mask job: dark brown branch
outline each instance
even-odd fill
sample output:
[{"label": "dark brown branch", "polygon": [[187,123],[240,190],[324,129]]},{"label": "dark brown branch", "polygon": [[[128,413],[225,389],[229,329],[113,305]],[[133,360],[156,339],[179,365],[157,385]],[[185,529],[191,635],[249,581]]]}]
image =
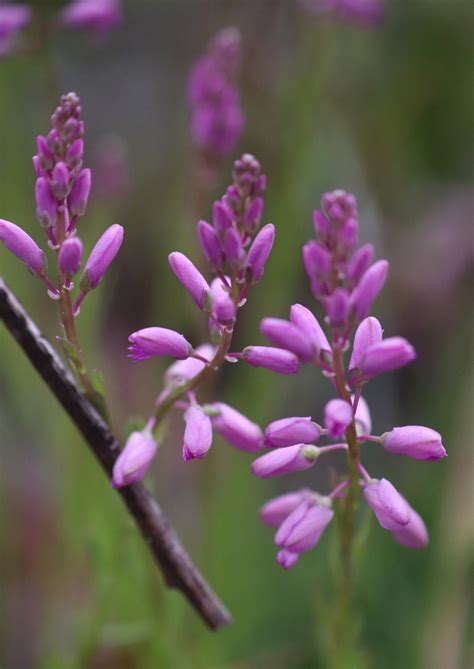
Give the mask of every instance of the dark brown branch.
[{"label": "dark brown branch", "polygon": [[[0,318],[17,341],[35,368],[69,415],[104,468],[110,480],[114,464],[120,451],[119,444],[95,409],[80,391],[77,384],[59,356],[45,338],[11,291],[0,277]],[[153,555],[160,566],[168,586],[180,590],[211,629],[217,629],[232,622],[230,614],[204,579],[181,544],[177,535],[158,504],[141,484],[134,484],[117,491],[121,496],[129,512],[138,526]]]}]

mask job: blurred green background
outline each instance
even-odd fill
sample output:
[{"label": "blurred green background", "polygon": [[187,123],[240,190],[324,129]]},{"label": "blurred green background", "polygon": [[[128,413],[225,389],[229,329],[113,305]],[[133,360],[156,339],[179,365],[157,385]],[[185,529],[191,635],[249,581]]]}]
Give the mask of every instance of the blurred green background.
[{"label": "blurred green background", "polygon": [[[110,223],[125,225],[125,245],[100,288],[87,298],[78,323],[88,363],[103,370],[116,432],[123,435],[129,416],[147,416],[161,383],[166,360],[133,366],[125,355],[128,333],[152,324],[181,330],[197,343],[204,325],[167,267],[167,253],[178,248],[198,259],[194,228],[197,217],[209,218],[212,202],[229,183],[232,160],[245,150],[256,154],[269,178],[264,222],[274,222],[278,237],[262,282],[253,291],[239,323],[236,346],[262,342],[257,323],[264,315],[286,316],[291,303],[299,301],[321,313],[311,297],[300,261],[300,247],[312,234],[311,213],[324,191],[340,187],[357,194],[362,242],[372,241],[392,265],[388,286],[374,308],[388,335],[399,334],[412,340],[420,357],[409,369],[374,380],[366,392],[377,434],[397,424],[427,424],[442,432],[450,458],[434,464],[387,456],[368,444],[364,462],[373,476],[387,476],[425,518],[432,540],[425,552],[409,552],[360,512],[360,523],[370,522],[370,531],[359,557],[356,600],[360,645],[351,665],[356,669],[455,669],[472,667],[473,490],[472,409],[472,234],[474,191],[470,184],[472,160],[472,4],[461,0],[389,1],[384,22],[374,29],[310,15],[294,0],[128,0],[122,26],[102,41],[87,33],[60,32],[45,40],[34,25],[28,34],[38,47],[31,53],[0,61],[0,216],[23,226],[37,241],[44,241],[34,211],[32,157],[37,133],[46,133],[58,94],[74,89],[82,98],[86,126],[86,165],[94,168],[92,197],[79,229],[87,250]],[[327,619],[333,593],[331,566],[335,528],[288,574],[276,565],[272,532],[259,523],[257,511],[264,499],[307,483],[326,492],[331,471],[343,463],[335,456],[307,475],[261,482],[249,474],[250,457],[217,440],[205,462],[181,462],[181,421],[177,420],[146,479],[193,556],[235,617],[234,625],[215,634],[208,631],[178,593],[166,590],[144,544],[83,442],[5,328],[0,327],[0,666],[4,669],[244,669],[323,668],[328,666]],[[195,161],[188,133],[185,88],[189,68],[215,31],[230,24],[241,29],[243,46],[242,101],[248,123],[235,155],[226,159],[202,211],[193,211],[189,186]],[[314,370],[305,369],[294,379],[238,365],[227,367],[211,392],[261,424],[285,415],[312,415],[317,421],[331,388]],[[50,339],[59,330],[57,307],[17,261],[0,248],[0,271]],[[36,1],[38,11],[46,11],[62,3]]]}]

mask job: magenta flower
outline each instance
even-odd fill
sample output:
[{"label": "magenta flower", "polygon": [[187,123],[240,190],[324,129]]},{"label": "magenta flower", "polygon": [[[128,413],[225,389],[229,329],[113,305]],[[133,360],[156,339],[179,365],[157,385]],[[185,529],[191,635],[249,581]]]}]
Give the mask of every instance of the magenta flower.
[{"label": "magenta flower", "polygon": [[214,430],[230,443],[233,446],[241,450],[249,452],[256,452],[261,449],[263,442],[263,435],[260,427],[238,411],[224,403],[218,402],[209,406],[217,414],[212,416],[212,423]]},{"label": "magenta flower", "polygon": [[[370,435],[372,427],[371,414],[367,403],[363,397],[360,397],[358,402],[356,411],[354,417],[355,419],[356,431],[358,435]],[[354,401],[354,397],[351,397],[352,401]]]},{"label": "magenta flower", "polygon": [[299,553],[292,552],[288,550],[284,549],[278,552],[276,557],[277,563],[281,566],[286,570],[290,569],[298,561],[300,556]]},{"label": "magenta flower", "polygon": [[311,498],[312,494],[307,488],[301,490],[284,494],[269,500],[261,507],[260,514],[261,520],[270,527],[278,528],[289,515],[305,500]]},{"label": "magenta flower", "polygon": [[261,478],[265,478],[308,469],[314,465],[319,455],[319,449],[315,446],[303,444],[298,444],[274,450],[258,458],[252,463],[252,470],[253,474]]},{"label": "magenta flower", "polygon": [[313,501],[308,500],[303,502],[287,517],[279,528],[275,536],[275,544],[280,547],[293,553],[301,553],[312,549],[318,542],[325,529],[332,519],[334,514],[331,508],[323,505],[317,504]]},{"label": "magenta flower", "polygon": [[205,221],[200,220],[197,225],[197,232],[200,245],[211,266],[215,270],[221,270],[224,263],[224,258],[220,240],[214,228]]},{"label": "magenta flower", "polygon": [[269,424],[265,430],[264,435],[264,444],[268,447],[285,447],[301,443],[310,444],[319,440],[320,432],[320,426],[313,422],[310,417],[290,417],[275,421]]},{"label": "magenta flower", "polygon": [[383,445],[384,449],[391,453],[406,455],[415,459],[422,460],[438,460],[447,456],[445,448],[443,447],[441,435],[431,428],[419,426],[405,426],[401,427],[396,427],[382,435]]},{"label": "magenta flower", "polygon": [[220,324],[232,324],[236,318],[236,307],[228,291],[220,278],[216,277],[211,283],[212,311],[212,315]]},{"label": "magenta flower", "polygon": [[429,541],[429,536],[424,521],[416,511],[408,505],[409,507],[409,519],[407,524],[392,532],[393,538],[399,543],[407,547],[414,549],[421,549],[425,548]]},{"label": "magenta flower", "polygon": [[101,33],[105,33],[119,25],[122,19],[122,12],[120,0],[74,0],[61,11],[60,16],[60,20],[64,26],[74,29],[90,29]]},{"label": "magenta flower", "polygon": [[364,496],[367,502],[376,516],[379,523],[383,528],[392,531],[398,531],[409,523],[409,506],[406,501],[388,480],[383,479],[370,481],[364,488]]},{"label": "magenta flower", "polygon": [[355,333],[354,340],[353,349],[349,364],[349,370],[356,368],[360,369],[362,364],[362,360],[365,354],[370,347],[381,342],[382,341],[383,331],[381,324],[375,317],[368,317],[360,323]]},{"label": "magenta flower", "polygon": [[0,219],[0,241],[2,241],[8,250],[24,263],[31,272],[36,276],[43,276],[46,272],[46,259],[44,253],[32,238],[20,227],[11,222]]},{"label": "magenta flower", "polygon": [[264,318],[260,324],[260,332],[274,345],[288,350],[292,352],[305,362],[311,362],[314,356],[314,349],[311,341],[299,330],[297,326],[284,319],[276,318]]},{"label": "magenta flower", "polygon": [[358,319],[361,320],[366,317],[374,301],[383,288],[388,272],[388,262],[385,260],[380,260],[373,264],[363,275],[350,297],[350,305]]},{"label": "magenta flower", "polygon": [[212,445],[212,428],[211,419],[205,413],[201,406],[190,406],[184,413],[184,419],[186,423],[183,442],[183,458],[186,462],[192,459],[203,459]]},{"label": "magenta flower", "polygon": [[192,355],[193,350],[191,346],[184,336],[170,329],[158,327],[149,327],[131,334],[128,339],[131,345],[128,349],[130,353],[129,357],[136,361],[140,361],[148,359],[155,356],[171,356],[183,360]]},{"label": "magenta flower", "polygon": [[148,432],[135,432],[131,433],[124,448],[121,452],[115,463],[113,471],[112,484],[114,488],[120,488],[131,484],[141,480],[145,475],[148,468],[156,453],[157,447],[157,443]]},{"label": "magenta flower", "polygon": [[321,352],[325,352],[331,354],[332,350],[330,345],[324,332],[316,318],[309,309],[300,304],[293,304],[290,310],[290,320],[311,343],[316,355],[320,356]]},{"label": "magenta flower", "polygon": [[[187,358],[175,361],[167,370],[165,374],[165,379],[167,387],[178,385],[182,385],[202,371],[207,363],[200,359],[192,357]],[[194,354],[210,362],[215,355],[216,347],[209,344],[202,344],[194,350]]]},{"label": "magenta flower", "polygon": [[71,237],[65,240],[61,246],[59,253],[59,265],[62,272],[70,278],[78,272],[80,267],[83,248],[81,240],[76,235],[75,237]]},{"label": "magenta flower", "polygon": [[413,361],[416,357],[416,353],[412,345],[405,339],[401,337],[392,337],[370,347],[366,352],[361,361],[361,371],[366,378],[400,368]]},{"label": "magenta flower", "polygon": [[338,438],[342,436],[351,422],[353,417],[352,406],[347,402],[341,399],[332,399],[326,405],[324,411],[324,417],[325,427],[331,437]]},{"label": "magenta flower", "polygon": [[209,285],[197,268],[194,265],[185,255],[179,252],[173,252],[168,257],[169,264],[172,270],[178,279],[191,296],[193,300],[199,309],[204,309],[208,310],[211,302],[211,293]]},{"label": "magenta flower", "polygon": [[253,283],[257,283],[263,275],[265,265],[269,256],[274,242],[275,234],[275,227],[271,224],[266,224],[259,232],[255,238],[248,252],[245,269],[247,278]]},{"label": "magenta flower", "polygon": [[279,348],[259,346],[248,346],[243,350],[242,355],[243,359],[249,364],[255,367],[262,367],[278,373],[286,375],[291,374],[296,374],[299,369],[299,362],[297,356],[289,351]]},{"label": "magenta flower", "polygon": [[100,283],[104,275],[116,256],[122,244],[124,231],[122,226],[115,224],[107,229],[99,239],[93,249],[88,259],[80,280],[80,288],[85,293],[94,288]]},{"label": "magenta flower", "polygon": [[91,187],[91,173],[90,169],[83,169],[78,175],[72,187],[68,201],[69,207],[73,216],[83,216],[85,212],[87,205]]},{"label": "magenta flower", "polygon": [[47,178],[43,177],[39,177],[36,181],[35,186],[36,213],[39,223],[45,228],[53,227],[57,218],[57,209],[58,203],[53,193]]}]

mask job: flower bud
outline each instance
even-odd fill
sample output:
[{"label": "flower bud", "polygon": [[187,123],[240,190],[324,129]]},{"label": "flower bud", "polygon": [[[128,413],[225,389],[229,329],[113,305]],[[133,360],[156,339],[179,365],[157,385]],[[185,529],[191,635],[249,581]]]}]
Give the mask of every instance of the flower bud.
[{"label": "flower bud", "polygon": [[9,251],[22,261],[35,276],[43,276],[46,272],[46,259],[44,253],[36,243],[22,228],[11,222],[0,219],[0,239]]},{"label": "flower bud", "polygon": [[284,521],[278,530],[275,536],[275,544],[280,547],[295,553],[301,553],[312,549],[318,542],[325,529],[332,519],[334,514],[333,510],[323,505],[317,504],[313,501],[308,500],[301,503]]},{"label": "flower bud", "polygon": [[368,348],[360,363],[360,368],[365,377],[370,377],[382,373],[400,368],[416,359],[416,353],[412,345],[405,339],[401,337],[391,337],[380,342]]},{"label": "flower bud", "polygon": [[257,197],[252,200],[250,204],[247,208],[244,214],[244,225],[252,231],[257,229],[260,224],[263,212],[264,202],[262,197]]},{"label": "flower bud", "polygon": [[229,293],[224,286],[221,279],[217,277],[212,282],[210,287],[212,299],[212,313],[214,317],[219,323],[226,324],[230,324],[235,321],[236,313],[236,308],[232,299]]},{"label": "flower bud", "polygon": [[64,162],[58,162],[55,166],[53,170],[51,184],[52,190],[55,196],[59,200],[63,200],[67,195],[69,191],[69,170]]},{"label": "flower bud", "polygon": [[338,288],[324,301],[325,308],[330,324],[334,327],[342,327],[347,323],[349,312],[349,296],[346,290]]},{"label": "flower bud", "polygon": [[324,332],[316,318],[309,309],[299,304],[291,305],[290,314],[290,320],[311,343],[318,358],[323,350],[330,354],[332,353],[331,347]]},{"label": "flower bud", "polygon": [[68,200],[69,208],[73,216],[82,216],[85,212],[90,192],[91,184],[91,173],[90,169],[83,169],[74,181]]},{"label": "flower bud", "polygon": [[311,492],[306,488],[301,490],[281,495],[267,501],[260,509],[260,518],[265,524],[271,527],[278,528],[291,512],[295,510],[302,502],[311,497]]},{"label": "flower bud", "polygon": [[268,447],[285,447],[300,443],[310,444],[318,441],[320,434],[320,426],[313,422],[309,416],[307,417],[290,417],[274,421],[267,426],[264,433],[264,444]]},{"label": "flower bud", "polygon": [[299,561],[300,554],[283,549],[278,552],[276,559],[278,564],[286,570],[290,569],[293,565]]},{"label": "flower bud", "polygon": [[38,155],[34,155],[32,158],[33,165],[36,178],[37,177],[45,177],[47,176],[47,172],[41,167],[40,160]]},{"label": "flower bud", "polygon": [[104,33],[114,28],[121,22],[122,14],[120,0],[74,0],[64,7],[60,14],[60,19],[63,25],[72,29],[88,29],[97,31],[99,33]]},{"label": "flower bud", "polygon": [[168,257],[169,265],[176,276],[188,292],[199,309],[209,310],[209,306],[211,301],[211,293],[209,285],[197,268],[194,265],[185,255],[179,252],[173,252]]},{"label": "flower bud", "polygon": [[381,342],[382,341],[383,331],[381,324],[375,317],[368,317],[360,323],[355,333],[354,340],[353,349],[349,364],[349,370],[356,368],[361,368],[361,361],[367,350],[372,346]]},{"label": "flower bud", "polygon": [[386,451],[392,453],[405,455],[420,460],[438,460],[447,456],[445,448],[443,447],[441,435],[431,428],[420,426],[404,426],[402,427],[396,427],[382,436],[383,446]]},{"label": "flower bud", "polygon": [[184,413],[184,419],[186,423],[183,442],[183,458],[186,462],[192,459],[203,459],[212,445],[212,426],[210,418],[204,412],[201,406],[190,406]]},{"label": "flower bud", "polygon": [[359,283],[351,294],[350,301],[350,306],[352,307],[357,318],[361,320],[366,317],[374,301],[382,289],[386,279],[388,270],[388,262],[385,260],[380,260],[372,265],[363,275]]},{"label": "flower bud", "polygon": [[59,266],[62,272],[68,276],[69,278],[75,275],[78,271],[80,267],[83,248],[82,242],[78,237],[74,236],[65,240],[60,247],[58,261],[59,259]]},{"label": "flower bud", "polygon": [[263,436],[260,427],[238,411],[224,403],[215,403],[210,405],[213,410],[219,412],[212,416],[212,423],[214,430],[230,443],[233,446],[241,450],[249,452],[256,452],[261,449],[263,441]]},{"label": "flower bud", "polygon": [[87,292],[98,285],[117,254],[122,244],[124,231],[122,226],[115,224],[107,229],[99,239],[93,249],[88,259],[80,280],[80,287],[83,292]]},{"label": "flower bud", "polygon": [[392,531],[396,531],[407,525],[409,521],[409,506],[405,500],[388,480],[383,478],[379,480],[373,480],[364,487],[364,497],[367,502],[376,516],[379,523],[383,528]]},{"label": "flower bud", "polygon": [[[165,382],[167,386],[182,385],[202,371],[206,365],[205,361],[192,357],[175,361],[167,370],[165,374]],[[194,353],[210,362],[215,354],[217,348],[209,344],[203,344],[195,349]]]},{"label": "flower bud", "polygon": [[317,276],[324,276],[329,272],[331,265],[331,254],[314,240],[311,240],[302,247],[302,254],[303,264],[308,277],[310,280]]},{"label": "flower bud", "polygon": [[54,158],[50,150],[47,145],[46,138],[41,135],[37,137],[37,153],[41,167],[45,170],[48,171],[52,169],[54,165]]},{"label": "flower bud", "polygon": [[261,478],[265,478],[305,470],[314,466],[319,455],[319,449],[315,446],[303,444],[298,444],[291,446],[274,450],[258,458],[252,464],[252,470],[253,474]]},{"label": "flower bud", "polygon": [[400,544],[413,549],[421,549],[425,548],[429,541],[429,536],[424,521],[414,509],[408,505],[409,509],[409,520],[407,524],[392,532],[393,538]]},{"label": "flower bud", "polygon": [[200,245],[205,255],[214,269],[221,269],[223,265],[223,254],[220,241],[214,228],[204,221],[200,220],[197,225],[197,232]]},{"label": "flower bud", "polygon": [[299,369],[299,361],[296,355],[289,351],[279,348],[259,346],[248,346],[243,350],[242,355],[243,359],[249,364],[255,367],[265,368],[280,374],[296,374]]},{"label": "flower bud", "polygon": [[81,164],[83,159],[84,149],[84,145],[83,140],[77,138],[71,145],[68,149],[66,154],[65,161],[68,166],[73,169],[78,168]]},{"label": "flower bud", "polygon": [[337,438],[342,436],[351,422],[353,417],[352,406],[347,402],[341,399],[333,399],[328,402],[325,407],[324,412],[325,426],[330,437]]},{"label": "flower bud", "polygon": [[260,324],[260,332],[274,345],[288,350],[292,352],[305,362],[311,362],[315,354],[311,341],[294,325],[290,322],[286,320],[278,318],[264,318]]},{"label": "flower bud", "polygon": [[120,488],[131,484],[141,480],[144,476],[157,450],[157,443],[148,432],[135,432],[131,433],[124,448],[121,452],[114,465],[112,480],[112,484],[114,488]]},{"label": "flower bud", "polygon": [[270,254],[274,242],[275,232],[275,227],[271,224],[266,224],[259,232],[254,239],[248,252],[245,266],[246,272],[246,276],[249,282],[256,283],[260,280],[263,274],[265,265]]},{"label": "flower bud", "polygon": [[329,222],[321,210],[315,209],[313,212],[313,226],[315,235],[319,238],[324,240],[329,232],[330,224]]},{"label": "flower bud", "polygon": [[170,329],[159,327],[148,327],[140,330],[131,334],[128,339],[131,345],[128,349],[130,353],[129,357],[135,361],[140,361],[148,359],[155,356],[171,356],[183,360],[187,358],[192,354],[193,350],[191,346],[184,336]]},{"label": "flower bud", "polygon": [[[356,432],[358,436],[365,435],[370,435],[372,427],[371,417],[369,408],[367,403],[363,397],[360,397],[358,402],[357,407],[354,418],[355,418]],[[350,398],[354,401],[354,395]]]},{"label": "flower bud", "polygon": [[228,229],[232,224],[232,217],[231,213],[224,203],[220,201],[215,201],[212,208],[213,216],[213,225],[217,231],[222,231]]},{"label": "flower bud", "polygon": [[243,248],[241,236],[237,230],[233,227],[229,227],[224,233],[223,240],[223,249],[226,260],[234,267],[238,267],[242,261],[243,255]]},{"label": "flower bud", "polygon": [[374,247],[370,244],[366,244],[355,251],[354,253],[348,262],[346,273],[346,279],[353,284],[357,284],[372,262],[374,255]]},{"label": "flower bud", "polygon": [[39,222],[43,227],[47,228],[51,227],[55,224],[57,216],[57,202],[52,192],[48,179],[44,177],[39,177],[36,181],[35,186],[36,214]]}]

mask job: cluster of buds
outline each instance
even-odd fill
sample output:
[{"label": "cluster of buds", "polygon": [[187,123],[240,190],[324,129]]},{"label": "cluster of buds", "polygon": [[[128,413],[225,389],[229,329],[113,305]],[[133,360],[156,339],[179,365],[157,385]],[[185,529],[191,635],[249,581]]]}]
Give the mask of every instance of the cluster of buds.
[{"label": "cluster of buds", "polygon": [[240,66],[240,32],[233,27],[219,31],[210,42],[207,53],[196,61],[192,68],[188,82],[188,99],[191,109],[191,133],[193,141],[205,155],[220,157],[231,152],[242,134],[244,123],[244,116],[240,106],[239,93],[236,82]]},{"label": "cluster of buds", "polygon": [[377,24],[382,20],[384,13],[384,5],[383,0],[300,0],[300,3],[309,11],[316,14],[330,14],[341,20],[363,25],[372,25]]},{"label": "cluster of buds", "polygon": [[[12,222],[0,219],[0,239],[11,252],[24,262],[31,272],[46,283],[50,297],[58,300],[65,291],[69,293],[74,287],[72,280],[81,267],[83,246],[76,229],[79,218],[85,213],[91,186],[91,174],[89,169],[83,167],[84,144],[83,139],[84,129],[79,98],[74,92],[61,97],[60,103],[51,117],[51,129],[47,136],[38,136],[37,141],[37,154],[32,158],[36,175],[35,192],[37,218],[48,238],[48,247],[57,254],[57,285],[48,277],[45,253],[26,232]],[[113,224],[102,235],[91,252],[80,278],[80,291],[72,315],[76,316],[79,312],[79,306],[86,294],[98,285],[120,248],[123,237],[123,227]]]},{"label": "cluster of buds", "polygon": [[[396,427],[379,436],[371,434],[371,420],[369,408],[361,394],[366,383],[379,374],[400,368],[416,358],[414,348],[402,337],[383,338],[382,326],[376,318],[368,316],[371,306],[384,285],[389,264],[384,260],[373,263],[374,248],[370,245],[357,247],[358,220],[355,197],[340,190],[323,195],[322,207],[313,214],[315,238],[304,245],[302,256],[313,294],[323,305],[328,336],[311,311],[298,303],[291,307],[289,320],[267,317],[261,321],[261,333],[277,347],[247,347],[243,356],[251,363],[279,373],[296,373],[301,363],[317,366],[332,382],[338,396],[327,403],[321,425],[306,417],[289,417],[272,422],[264,431],[264,445],[271,450],[253,463],[252,470],[256,476],[265,478],[309,469],[315,465],[320,456],[333,451],[345,451],[358,476],[343,478],[327,497],[307,489],[281,496],[266,503],[261,512],[262,520],[271,527],[278,527],[274,541],[280,549],[276,560],[286,569],[294,565],[301,554],[314,546],[333,516],[332,500],[346,495],[345,488],[350,485],[362,488],[364,497],[382,527],[390,531],[397,542],[409,547],[422,549],[429,539],[423,520],[387,480],[372,478],[360,462],[359,451],[365,441],[380,444],[385,451],[422,460],[439,460],[446,455],[439,432],[423,426]],[[347,373],[344,364],[344,354],[350,346],[354,327],[355,331]],[[319,445],[321,436],[336,443]]]},{"label": "cluster of buds", "polygon": [[177,359],[165,373],[164,388],[157,399],[155,412],[147,423],[140,442],[136,436],[127,445],[117,462],[113,480],[115,486],[125,485],[142,477],[154,454],[148,443],[149,436],[156,428],[164,414],[171,407],[182,410],[185,424],[183,443],[183,459],[187,460],[204,458],[211,446],[214,431],[235,448],[249,452],[258,452],[263,446],[263,434],[261,428],[233,408],[219,401],[201,406],[197,401],[196,392],[200,383],[217,371],[224,362],[232,362],[245,356],[245,352],[231,353],[230,347],[239,309],[245,305],[250,288],[261,279],[274,241],[274,226],[268,224],[259,229],[263,211],[263,198],[266,182],[259,163],[252,155],[244,154],[233,166],[233,182],[220,200],[214,202],[212,224],[202,220],[197,223],[198,239],[214,276],[210,283],[186,256],[179,252],[172,252],[169,257],[170,267],[197,307],[206,314],[209,322],[210,342],[193,347],[182,334],[163,327],[149,327],[130,334],[129,354],[133,361],[141,361],[157,356],[170,356]]}]

